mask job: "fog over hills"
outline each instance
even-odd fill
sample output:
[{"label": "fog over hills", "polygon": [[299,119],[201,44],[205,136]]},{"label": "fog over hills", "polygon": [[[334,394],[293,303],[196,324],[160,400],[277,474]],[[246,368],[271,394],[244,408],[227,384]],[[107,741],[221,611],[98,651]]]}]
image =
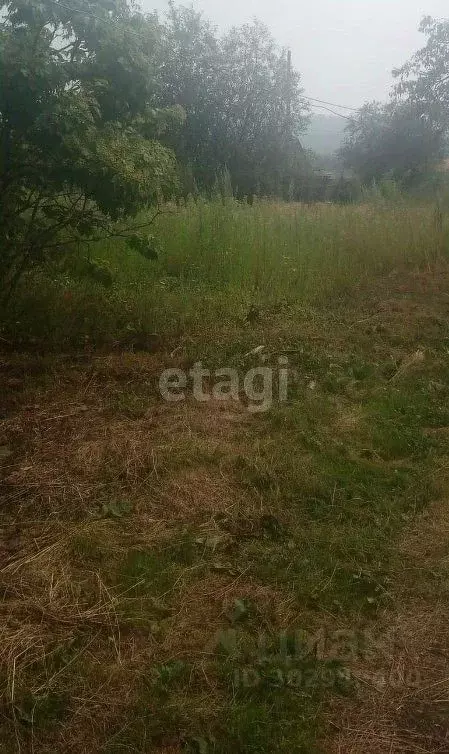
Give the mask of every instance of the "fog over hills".
[{"label": "fog over hills", "polygon": [[304,147],[312,150],[319,155],[331,155],[339,149],[343,141],[346,122],[343,118],[331,115],[319,114],[312,114],[310,124],[307,132],[301,136],[301,141]]}]

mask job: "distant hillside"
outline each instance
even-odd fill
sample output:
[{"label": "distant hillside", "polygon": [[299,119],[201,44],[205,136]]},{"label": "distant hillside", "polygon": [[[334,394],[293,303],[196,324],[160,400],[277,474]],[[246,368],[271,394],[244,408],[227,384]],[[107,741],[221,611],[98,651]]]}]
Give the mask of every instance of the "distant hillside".
[{"label": "distant hillside", "polygon": [[312,150],[320,155],[329,155],[338,150],[342,143],[344,136],[344,131],[346,123],[343,119],[336,116],[312,114],[309,130],[302,136],[301,140],[304,147]]}]

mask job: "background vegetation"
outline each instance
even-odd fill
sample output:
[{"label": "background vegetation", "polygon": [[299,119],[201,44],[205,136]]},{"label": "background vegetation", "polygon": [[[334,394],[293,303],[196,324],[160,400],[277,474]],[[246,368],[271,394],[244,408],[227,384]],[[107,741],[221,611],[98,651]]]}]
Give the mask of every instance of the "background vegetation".
[{"label": "background vegetation", "polygon": [[[301,136],[308,123],[308,106],[287,50],[279,49],[266,28],[255,22],[220,36],[198,12],[171,4],[167,18],[146,15],[122,2],[99,2],[94,10],[81,2],[71,6],[25,0],[4,5],[0,25],[1,84],[0,94],[1,284],[4,312],[4,338],[11,340],[14,321],[20,337],[38,335],[31,297],[33,290],[48,298],[49,311],[59,311],[58,295],[76,311],[89,300],[90,317],[104,299],[113,308],[119,282],[129,286],[136,279],[146,317],[131,316],[125,326],[160,330],[160,317],[149,313],[162,306],[164,294],[154,286],[167,277],[183,286],[196,275],[198,285],[236,285],[257,307],[284,285],[284,297],[294,288],[298,296],[310,296],[319,277],[318,290],[332,290],[351,254],[351,275],[356,275],[360,254],[379,244],[379,223],[385,220],[384,236],[401,239],[410,241],[409,256],[423,244],[419,227],[423,210],[410,209],[406,233],[395,233],[406,212],[401,192],[443,203],[447,180],[442,166],[447,128],[446,80],[444,62],[448,60],[447,24],[426,19],[422,27],[429,43],[396,74],[399,82],[388,105],[370,103],[348,120],[345,143],[330,172],[302,147]],[[353,212],[347,228],[345,213],[295,209],[280,212],[276,221],[263,198],[287,200],[381,203],[382,198],[395,204],[392,228],[382,209],[375,221],[372,212]],[[108,339],[119,339],[119,315]],[[287,258],[295,271],[283,281]],[[61,340],[79,343],[82,333]],[[145,262],[161,257],[153,267]],[[78,298],[84,284],[84,304]],[[129,307],[138,308],[135,295]],[[157,216],[165,203],[164,218]],[[258,207],[248,208],[257,197]],[[203,202],[212,198],[210,209]]]},{"label": "background vegetation", "polygon": [[151,350],[159,344],[187,337],[213,338],[215,328],[228,332],[229,341],[248,326],[246,319],[250,310],[275,314],[294,306],[316,304],[333,307],[342,296],[349,296],[353,287],[399,267],[428,264],[446,252],[448,230],[433,206],[416,206],[403,199],[394,186],[385,185],[382,192],[369,192],[369,204],[347,206],[316,204],[309,207],[256,200],[251,207],[232,198],[190,201],[183,209],[168,205],[152,226],[157,239],[158,260],[146,260],[138,251],[128,250],[124,241],[112,239],[91,245],[88,268],[84,250],[24,276],[15,297],[5,312],[1,334],[5,344],[42,348],[111,346]]},{"label": "background vegetation", "polygon": [[[164,20],[120,1],[12,0],[0,13],[0,400],[0,588],[0,750],[20,754],[243,754],[361,752],[447,752],[449,686],[447,494],[449,459],[447,180],[443,160],[448,122],[449,22],[424,21],[428,43],[398,74],[398,85],[389,104],[369,103],[348,120],[345,145],[330,167],[301,147],[308,110],[299,75],[265,29],[256,22],[221,36],[194,11],[173,5]],[[245,400],[164,403],[157,388],[162,369],[189,369],[199,360],[209,369],[269,367],[277,374],[280,356],[289,360],[289,399],[257,417],[246,410]],[[259,683],[244,683],[245,673],[256,671]]]}]

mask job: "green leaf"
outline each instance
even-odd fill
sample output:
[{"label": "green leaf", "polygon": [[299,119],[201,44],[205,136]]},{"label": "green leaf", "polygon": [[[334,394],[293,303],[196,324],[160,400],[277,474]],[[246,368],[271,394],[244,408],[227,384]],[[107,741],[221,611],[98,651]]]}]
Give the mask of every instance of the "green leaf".
[{"label": "green leaf", "polygon": [[230,622],[233,624],[244,621],[248,618],[250,610],[250,604],[245,600],[239,599],[235,599],[232,608],[228,611],[227,616]]},{"label": "green leaf", "polygon": [[127,238],[127,242],[129,246],[147,259],[150,260],[158,260],[158,255],[157,244],[155,239],[153,236],[149,235],[145,237],[137,235],[132,235]]}]

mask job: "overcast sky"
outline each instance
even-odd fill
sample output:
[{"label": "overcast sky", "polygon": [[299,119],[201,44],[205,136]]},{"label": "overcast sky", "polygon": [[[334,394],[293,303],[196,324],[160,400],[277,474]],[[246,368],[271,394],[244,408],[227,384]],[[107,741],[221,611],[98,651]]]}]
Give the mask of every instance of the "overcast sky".
[{"label": "overcast sky", "polygon": [[[307,95],[345,105],[358,107],[367,100],[386,99],[392,82],[391,69],[404,63],[415,50],[423,45],[425,37],[417,31],[422,16],[449,17],[448,0],[195,0],[192,4],[221,29],[250,20],[255,16],[267,24],[280,44],[291,47],[295,65],[302,74]],[[141,0],[145,10],[164,10],[167,6],[167,0]],[[187,0],[183,5],[191,5]]]}]

